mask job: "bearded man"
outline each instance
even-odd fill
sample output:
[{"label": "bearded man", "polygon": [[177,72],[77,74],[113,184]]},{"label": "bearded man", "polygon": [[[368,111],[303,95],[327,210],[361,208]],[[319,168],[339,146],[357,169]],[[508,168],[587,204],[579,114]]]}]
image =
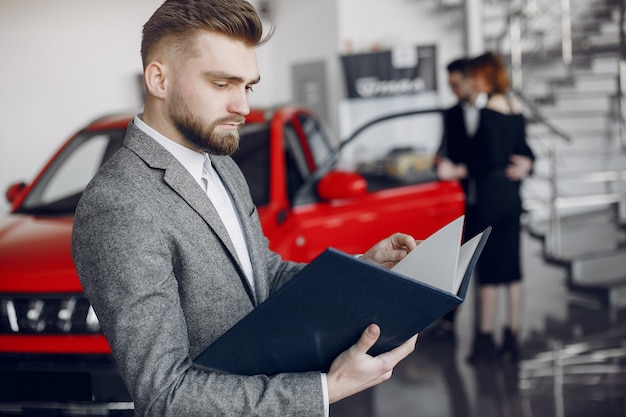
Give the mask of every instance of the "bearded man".
[{"label": "bearded man", "polygon": [[[123,146],[101,169],[84,192],[76,213],[73,236],[73,257],[82,286],[97,315],[133,400],[137,416],[328,416],[329,404],[389,379],[394,366],[414,349],[416,336],[392,351],[373,357],[366,354],[381,332],[376,325],[367,326],[357,344],[338,356],[327,375],[316,372],[245,376],[229,374],[193,364],[197,355],[298,272],[304,265],[286,261],[268,248],[245,178],[229,155],[238,149],[239,131],[249,111],[248,93],[260,79],[254,48],[263,42],[261,20],[251,4],[244,0],[166,0],[144,26],[141,50],[146,90],[145,109],[130,123]],[[394,234],[362,255],[379,264],[394,264],[417,245],[409,235]]]}]

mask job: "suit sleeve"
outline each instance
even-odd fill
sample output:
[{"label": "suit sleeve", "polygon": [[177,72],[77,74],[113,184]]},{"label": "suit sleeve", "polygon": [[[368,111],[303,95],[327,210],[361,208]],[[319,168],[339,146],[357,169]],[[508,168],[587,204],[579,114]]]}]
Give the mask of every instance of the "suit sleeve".
[{"label": "suit sleeve", "polygon": [[[122,184],[118,190],[113,187],[87,188],[77,211],[73,235],[73,258],[83,287],[97,314],[123,377],[135,403],[135,415],[140,416],[320,416],[324,415],[323,396],[319,372],[246,377],[218,372],[195,365],[191,360],[187,320],[193,318],[183,311],[179,286],[172,263],[176,262],[176,249],[164,234],[158,216],[140,189],[130,192]],[[277,263],[276,268],[284,267]]]}]

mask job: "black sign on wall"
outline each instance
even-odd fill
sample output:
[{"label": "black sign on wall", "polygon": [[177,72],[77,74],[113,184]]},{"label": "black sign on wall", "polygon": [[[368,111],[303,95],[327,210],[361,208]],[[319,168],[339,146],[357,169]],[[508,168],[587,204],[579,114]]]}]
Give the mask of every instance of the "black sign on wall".
[{"label": "black sign on wall", "polygon": [[419,94],[426,91],[437,91],[436,72],[436,46],[403,46],[389,50],[347,55],[341,57],[347,89],[348,98],[369,98]]}]

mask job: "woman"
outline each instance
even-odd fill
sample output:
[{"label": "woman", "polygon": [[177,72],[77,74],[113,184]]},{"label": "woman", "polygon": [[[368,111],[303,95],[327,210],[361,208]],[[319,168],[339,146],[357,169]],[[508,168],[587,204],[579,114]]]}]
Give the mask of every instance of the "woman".
[{"label": "woman", "polygon": [[[437,166],[439,176],[444,179],[461,179],[466,195],[466,236],[473,236],[490,224],[493,228],[489,240],[479,260],[478,274],[480,313],[472,352],[468,359],[471,363],[488,362],[500,357],[507,361],[516,361],[519,356],[517,338],[522,310],[522,277],[520,263],[520,216],[522,208],[519,192],[520,181],[531,171],[534,155],[526,143],[525,123],[520,104],[507,94],[509,83],[504,64],[496,54],[487,53],[470,60],[468,71],[473,92],[485,99],[476,98],[475,103],[487,102],[479,111],[477,129],[472,133],[472,129],[456,129],[465,133],[445,136],[442,154]],[[507,323],[500,349],[496,348],[493,335],[498,304],[499,289],[502,285],[506,290],[508,302]]]}]

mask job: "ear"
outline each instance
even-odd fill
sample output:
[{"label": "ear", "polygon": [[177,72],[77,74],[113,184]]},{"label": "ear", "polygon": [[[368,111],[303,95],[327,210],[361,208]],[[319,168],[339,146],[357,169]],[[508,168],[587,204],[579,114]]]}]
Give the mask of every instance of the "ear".
[{"label": "ear", "polygon": [[166,86],[166,79],[167,69],[165,65],[157,61],[151,61],[146,67],[144,71],[144,77],[147,93],[159,98],[165,98],[167,89]]}]

